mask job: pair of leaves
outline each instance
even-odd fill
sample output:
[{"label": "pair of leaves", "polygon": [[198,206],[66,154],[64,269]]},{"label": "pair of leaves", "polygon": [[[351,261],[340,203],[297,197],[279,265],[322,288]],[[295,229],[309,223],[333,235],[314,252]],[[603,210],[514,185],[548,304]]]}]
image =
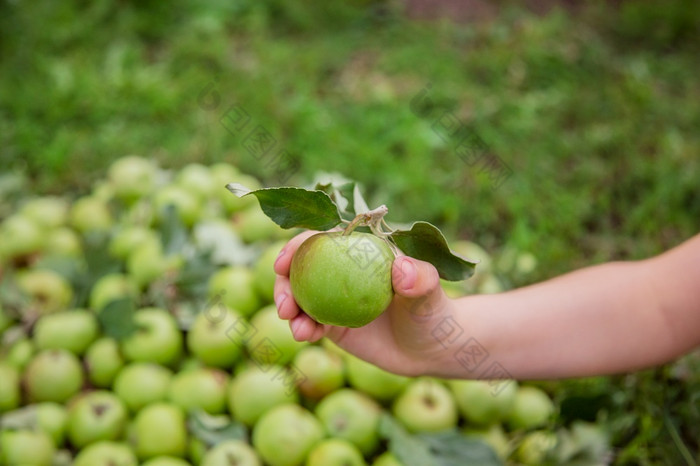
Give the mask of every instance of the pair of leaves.
[{"label": "pair of leaves", "polygon": [[388,441],[389,451],[403,464],[407,466],[467,466],[471,465],[486,466],[499,466],[503,464],[491,447],[481,441],[465,437],[456,430],[450,430],[438,433],[410,434],[394,419],[390,415],[385,413],[382,417],[380,423],[380,435]]},{"label": "pair of leaves", "polygon": [[[325,231],[352,220],[356,215],[369,211],[355,183],[347,183],[335,188],[330,184],[317,186],[315,190],[290,187],[264,188],[252,191],[237,183],[227,184],[228,189],[239,197],[253,195],[257,198],[264,213],[283,228],[302,228]],[[409,230],[396,230],[390,233],[389,237],[404,254],[431,263],[438,271],[441,278],[452,281],[464,280],[472,276],[477,261],[462,258],[451,251],[441,231],[430,223],[421,221],[413,224]]]}]

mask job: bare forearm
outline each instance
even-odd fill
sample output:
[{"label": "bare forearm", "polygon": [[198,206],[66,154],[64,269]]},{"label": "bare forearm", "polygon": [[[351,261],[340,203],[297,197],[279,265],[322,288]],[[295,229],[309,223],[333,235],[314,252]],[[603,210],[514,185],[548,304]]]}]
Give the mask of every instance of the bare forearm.
[{"label": "bare forearm", "polygon": [[[538,284],[498,295],[483,295],[463,298],[457,301],[456,317],[461,326],[487,351],[490,364],[498,363],[514,378],[554,378],[626,372],[667,362],[700,344],[700,237],[696,237],[680,247],[656,258],[641,262],[611,263],[584,269]],[[458,342],[445,352],[441,367],[452,377],[474,377],[480,374],[468,373],[463,362],[453,355],[457,350]]]}]

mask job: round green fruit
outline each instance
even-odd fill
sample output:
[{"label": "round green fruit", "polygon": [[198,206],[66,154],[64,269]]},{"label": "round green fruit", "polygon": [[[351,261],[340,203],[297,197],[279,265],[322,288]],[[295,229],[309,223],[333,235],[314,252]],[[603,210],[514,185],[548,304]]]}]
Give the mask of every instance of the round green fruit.
[{"label": "round green fruit", "polygon": [[226,408],[226,396],[228,384],[228,377],[226,373],[220,370],[212,368],[198,368],[177,373],[173,378],[169,388],[168,397],[171,402],[186,411],[202,410],[210,414],[222,414]]},{"label": "round green fruit", "polygon": [[201,461],[200,466],[263,466],[255,450],[245,442],[238,440],[226,440],[218,444],[206,453]]},{"label": "round green fruit", "polygon": [[451,393],[446,387],[437,381],[429,378],[420,378],[412,381],[395,401],[393,405],[393,412],[396,418],[411,432],[438,432],[453,428],[457,425],[458,419],[457,408]]},{"label": "round green fruit", "polygon": [[517,382],[510,380],[491,381],[477,380],[453,380],[448,383],[462,416],[471,423],[484,426],[497,423],[506,418],[513,408],[518,387]]},{"label": "round green fruit", "polygon": [[112,441],[99,441],[89,445],[79,451],[73,462],[73,466],[137,466],[138,462],[132,450],[124,443]]},{"label": "round green fruit", "polygon": [[27,255],[38,252],[42,249],[46,240],[44,229],[40,224],[22,215],[14,215],[4,220],[0,226],[0,237],[2,237],[2,242],[0,242],[0,258],[6,258],[10,259]]},{"label": "round green fruit", "polygon": [[378,432],[381,408],[375,401],[363,394],[351,389],[342,389],[328,395],[320,401],[315,410],[317,416],[324,426],[327,433],[332,437],[341,438],[349,441],[359,448],[363,454],[369,456],[375,451],[379,443],[379,436]]},{"label": "round green fruit", "polygon": [[290,328],[288,322],[279,318],[275,305],[268,305],[252,316],[250,324],[254,331],[246,341],[246,347],[251,358],[263,364],[286,364],[291,361],[300,349],[308,345],[308,342],[300,342],[295,340]]},{"label": "round green fruit", "polygon": [[84,357],[84,361],[88,378],[93,385],[99,388],[106,388],[111,387],[114,380],[124,364],[124,360],[120,352],[117,341],[111,338],[103,337],[94,342],[87,350]]},{"label": "round green fruit", "polygon": [[143,461],[158,456],[167,456],[184,457],[187,443],[187,433],[185,413],[178,407],[169,403],[159,402],[147,406],[138,412],[134,420],[130,435],[137,457]]},{"label": "round green fruit", "polygon": [[98,312],[109,303],[114,300],[126,298],[136,298],[138,295],[138,287],[131,278],[126,275],[118,273],[112,273],[104,276],[98,279],[93,286],[90,293],[89,302],[91,309]]},{"label": "round green fruit", "polygon": [[254,277],[251,270],[242,266],[231,266],[222,268],[213,274],[210,278],[208,285],[209,296],[213,298],[217,298],[226,306],[238,312],[245,317],[249,316],[260,308],[260,300],[255,290]]},{"label": "round green fruit", "polygon": [[372,464],[372,466],[404,466],[398,460],[391,452],[388,451],[378,456]]},{"label": "round green fruit", "polygon": [[34,405],[37,417],[37,425],[40,430],[48,434],[52,439],[56,447],[60,448],[64,443],[68,419],[68,414],[65,406],[54,402],[45,402]]},{"label": "round green fruit", "polygon": [[199,313],[195,319],[186,336],[187,348],[196,358],[206,365],[221,368],[231,368],[240,358],[244,344],[243,337],[247,334],[244,330],[248,328],[248,323],[234,311],[221,304],[212,306]]},{"label": "round green fruit", "polygon": [[176,185],[169,185],[160,190],[156,193],[154,201],[157,209],[157,215],[161,221],[164,216],[165,210],[171,206],[174,207],[176,214],[185,226],[192,226],[198,221],[201,215],[202,208],[200,200],[196,194],[188,192],[186,189]]},{"label": "round green fruit", "polygon": [[157,168],[152,162],[142,157],[132,155],[123,157],[114,162],[109,168],[108,173],[108,178],[115,195],[119,198],[127,202],[132,202],[151,193],[156,185],[157,173]]},{"label": "round green fruit", "polygon": [[285,404],[276,407],[266,413],[255,426],[252,437],[252,442],[256,450],[265,462],[271,466],[299,466],[303,464],[309,453],[316,444],[321,441],[324,436],[323,428],[314,415],[299,405],[293,404]]},{"label": "round green fruit", "polygon": [[26,337],[21,337],[9,346],[4,356],[4,361],[20,370],[24,370],[32,359],[35,353],[35,347],[33,341]]},{"label": "round green fruit", "polygon": [[18,430],[5,430],[0,432],[0,464],[10,466],[51,466],[52,464],[55,448],[51,439],[46,433],[40,431]]},{"label": "round green fruit", "polygon": [[36,309],[39,313],[44,314],[65,310],[69,305],[73,298],[73,291],[70,284],[63,276],[52,270],[46,269],[30,269],[18,274],[17,280],[17,284],[20,291],[30,298],[31,302],[30,306]]},{"label": "round green fruit", "polygon": [[513,429],[531,429],[545,425],[555,410],[554,404],[547,394],[539,388],[531,386],[523,386],[518,389],[515,398],[511,412],[507,419],[509,426]]},{"label": "round green fruit", "polygon": [[355,445],[345,440],[336,438],[332,438],[321,441],[310,452],[306,462],[306,466],[367,466],[362,454]]},{"label": "round green fruit", "polygon": [[298,393],[287,369],[282,366],[259,366],[251,365],[243,370],[234,377],[230,384],[228,392],[228,401],[229,411],[235,419],[249,426],[254,425],[264,413],[279,405],[289,403],[294,403],[298,401]]},{"label": "round green fruit", "polygon": [[535,431],[527,434],[522,440],[515,453],[515,455],[521,464],[526,465],[534,465],[550,464],[553,454],[557,444],[557,438],[555,433],[546,431]]},{"label": "round green fruit", "polygon": [[67,227],[60,227],[49,232],[44,248],[44,253],[48,255],[73,258],[76,259],[81,257],[83,253],[83,247],[79,236],[75,232],[75,231]]},{"label": "round green fruit", "polygon": [[69,218],[71,226],[82,233],[99,232],[103,232],[107,231],[112,227],[113,221],[112,215],[106,202],[96,197],[89,196],[78,199],[72,206],[69,213]]},{"label": "round green fruit", "polygon": [[268,217],[260,208],[252,207],[237,213],[234,218],[234,226],[238,234],[243,241],[247,243],[253,243],[259,241],[278,239],[284,234],[284,230]]},{"label": "round green fruit", "polygon": [[67,431],[70,442],[75,448],[81,448],[91,443],[102,440],[116,440],[120,438],[126,426],[127,420],[127,412],[123,402],[115,395],[108,391],[93,391],[81,396],[71,404],[69,409]]},{"label": "round green fruit", "polygon": [[157,364],[149,362],[135,362],[127,365],[119,372],[114,381],[113,388],[115,393],[126,405],[133,413],[147,405],[158,401],[162,401],[166,399],[173,375],[171,371],[167,368]]},{"label": "round green fruit", "polygon": [[293,366],[299,370],[304,376],[299,385],[299,391],[306,397],[313,400],[318,400],[343,386],[345,381],[343,361],[340,356],[329,351],[319,346],[314,345],[303,348],[297,353],[294,359]]},{"label": "round green fruit", "polygon": [[286,243],[284,242],[276,242],[266,248],[257,261],[253,269],[255,288],[259,295],[264,301],[269,303],[273,301],[274,289],[274,285],[276,278],[276,274],[274,270],[274,264],[280,252]]},{"label": "round green fruit", "polygon": [[12,410],[18,407],[21,401],[20,384],[20,373],[18,369],[8,363],[0,361],[0,415],[4,412]]},{"label": "round green fruit", "polygon": [[178,173],[175,180],[178,186],[182,187],[187,191],[196,195],[203,201],[207,200],[212,196],[215,189],[224,187],[215,185],[215,179],[209,167],[198,163],[191,163],[183,167]]},{"label": "round green fruit", "polygon": [[165,365],[173,364],[180,356],[183,348],[183,337],[175,319],[167,310],[156,308],[145,308],[137,311],[134,316],[134,321],[138,327],[137,331],[122,341],[121,346],[122,353],[129,361],[138,361],[153,362]]},{"label": "round green fruit", "polygon": [[394,399],[404,388],[408,383],[410,378],[390,373],[374,365],[349,354],[346,357],[346,368],[348,381],[352,387],[378,400],[387,401]]},{"label": "round green fruit", "polygon": [[63,198],[52,196],[46,196],[30,200],[23,205],[20,211],[22,215],[40,225],[47,228],[55,228],[64,224],[66,220],[69,206],[68,202]]},{"label": "round green fruit", "polygon": [[61,403],[66,401],[79,391],[83,383],[83,376],[81,363],[77,357],[66,350],[58,349],[40,351],[28,365],[24,374],[24,384],[29,399],[36,402],[51,401]]},{"label": "round green fruit", "polygon": [[36,346],[39,350],[48,349],[65,349],[77,355],[82,355],[90,344],[96,339],[99,333],[99,326],[94,314],[87,310],[76,309],[47,315],[37,321],[33,336]]},{"label": "round green fruit", "polygon": [[386,242],[375,235],[356,232],[346,235],[340,232],[315,234],[302,243],[292,259],[290,274],[291,289],[295,299],[301,308],[316,321],[325,324],[349,327],[360,327],[369,323],[381,314],[390,303],[393,297],[391,270],[394,254]]},{"label": "round green fruit", "polygon": [[[183,459],[170,456],[158,456],[147,461],[141,464],[141,466],[190,466],[190,463]],[[232,463],[236,466],[239,465],[236,463]]]},{"label": "round green fruit", "polygon": [[139,225],[128,225],[121,229],[114,235],[110,241],[108,248],[110,255],[116,258],[124,260],[136,249],[145,244],[156,243],[160,243],[157,233],[152,229]]}]

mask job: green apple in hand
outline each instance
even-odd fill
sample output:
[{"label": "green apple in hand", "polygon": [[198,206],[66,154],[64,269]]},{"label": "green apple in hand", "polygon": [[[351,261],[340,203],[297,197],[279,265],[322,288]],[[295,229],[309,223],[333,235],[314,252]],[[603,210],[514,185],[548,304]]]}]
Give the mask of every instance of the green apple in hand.
[{"label": "green apple in hand", "polygon": [[127,365],[119,372],[114,381],[113,388],[114,392],[125,404],[130,411],[135,412],[147,405],[158,401],[162,401],[166,399],[173,375],[171,370],[155,363],[147,362],[136,362]]},{"label": "green apple in hand", "polygon": [[458,421],[457,408],[451,393],[442,383],[430,378],[420,378],[412,381],[393,403],[393,414],[410,432],[437,432],[455,427]]},{"label": "green apple in hand", "polygon": [[174,404],[187,411],[200,409],[210,414],[222,414],[226,408],[226,398],[228,383],[228,377],[226,373],[218,369],[210,368],[198,368],[177,373],[173,378],[168,391],[168,399]]},{"label": "green apple in hand", "polygon": [[324,426],[326,431],[330,436],[345,439],[356,445],[364,455],[369,456],[377,449],[379,442],[379,436],[378,432],[381,408],[375,401],[363,394],[351,389],[342,389],[328,395],[320,401],[315,410],[316,414]]},{"label": "green apple in hand", "polygon": [[207,452],[201,461],[200,466],[263,466],[255,450],[245,442],[238,440],[226,440],[219,443]]},{"label": "green apple in hand", "polygon": [[60,312],[48,315],[38,320],[34,328],[34,339],[36,346],[39,350],[48,349],[65,349],[77,355],[82,355],[90,344],[96,339],[99,333],[99,327],[96,317],[92,312],[80,309]]},{"label": "green apple in hand", "polygon": [[87,446],[79,451],[73,462],[73,466],[138,466],[138,460],[129,446],[122,442],[110,441],[98,441]]},{"label": "green apple in hand", "polygon": [[24,372],[23,379],[29,400],[38,402],[45,401],[52,401],[61,403],[66,401],[79,391],[83,383],[83,375],[81,363],[75,355],[63,349],[52,349],[39,352],[31,361]]},{"label": "green apple in hand", "polygon": [[100,440],[116,440],[120,438],[125,428],[127,421],[127,411],[123,402],[115,395],[108,391],[93,391],[80,396],[71,403],[68,414],[67,434],[73,447],[80,448]]},{"label": "green apple in hand", "polygon": [[134,320],[139,329],[121,342],[121,351],[129,361],[139,361],[154,362],[165,365],[173,364],[180,356],[183,348],[183,337],[175,319],[167,310],[156,308],[146,308],[138,310],[135,314]]},{"label": "green apple in hand", "polygon": [[102,337],[89,346],[84,357],[84,362],[88,379],[95,387],[102,388],[110,388],[115,378],[124,365],[124,360],[120,352],[117,341],[108,337]]},{"label": "green apple in hand", "polygon": [[245,330],[248,326],[248,322],[244,321],[242,317],[232,310],[220,304],[204,310],[197,315],[186,336],[187,348],[196,358],[206,365],[221,368],[229,368],[240,359],[244,344],[243,339],[246,334]]},{"label": "green apple in hand", "polygon": [[48,434],[41,431],[19,430],[2,430],[0,433],[0,464],[10,466],[51,466],[55,450],[54,444]]},{"label": "green apple in hand", "polygon": [[349,327],[360,327],[372,321],[386,309],[393,297],[391,270],[394,254],[386,241],[372,234],[355,232],[345,236],[342,232],[317,233],[304,241],[294,254],[290,270],[290,282],[293,295],[300,307],[315,320],[321,323]]},{"label": "green apple in hand", "polygon": [[146,406],[137,413],[129,436],[137,456],[142,461],[151,458],[164,455],[179,457],[184,457],[187,443],[187,434],[185,414],[182,409],[170,403],[164,402],[158,402]]},{"label": "green apple in hand", "polygon": [[313,414],[301,406],[294,404],[283,404],[272,409],[263,415],[253,429],[252,441],[255,448],[267,465],[274,466],[301,466],[311,450],[324,436],[323,427]]},{"label": "green apple in hand", "polygon": [[299,385],[299,390],[304,396],[313,400],[318,400],[330,393],[342,387],[345,381],[343,361],[340,356],[329,351],[319,346],[314,345],[300,349],[294,358],[293,367],[297,368],[303,375],[302,379]]},{"label": "green apple in hand", "polygon": [[346,440],[336,438],[332,438],[321,441],[311,451],[306,462],[306,466],[367,466],[362,454],[356,446]]},{"label": "green apple in hand", "polygon": [[236,375],[231,382],[228,392],[228,403],[229,411],[235,419],[249,426],[254,425],[262,415],[274,407],[282,404],[298,402],[298,394],[295,386],[286,368],[274,365],[264,366],[251,365]]}]

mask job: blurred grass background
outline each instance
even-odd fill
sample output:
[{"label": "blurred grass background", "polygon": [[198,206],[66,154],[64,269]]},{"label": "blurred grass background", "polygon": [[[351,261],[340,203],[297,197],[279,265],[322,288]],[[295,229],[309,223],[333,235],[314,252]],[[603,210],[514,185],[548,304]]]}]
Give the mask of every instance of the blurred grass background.
[{"label": "blurred grass background", "polygon": [[[694,1],[588,3],[574,10],[558,8],[539,16],[514,3],[499,2],[495,17],[466,23],[407,19],[401,2],[328,2],[265,0],[184,0],[0,1],[0,170],[23,170],[38,193],[85,192],[115,158],[132,153],[154,158],[168,168],[191,162],[229,161],[273,186],[281,175],[245,151],[242,138],[227,131],[219,121],[233,104],[245,109],[299,164],[285,184],[308,184],[319,170],[338,173],[363,183],[372,204],[387,203],[390,221],[430,220],[453,238],[471,239],[493,252],[510,248],[534,252],[540,266],[517,286],[601,261],[642,258],[662,251],[697,233],[700,222],[700,2]],[[682,446],[698,449],[698,393],[672,385],[678,368],[668,368],[594,382],[599,391],[613,393],[619,464],[683,464]],[[432,100],[454,114],[512,169],[512,175],[496,190],[487,177],[460,161],[452,146],[434,133],[430,121],[411,112],[411,99],[430,82]],[[567,390],[587,390],[591,381],[565,383]]]}]

